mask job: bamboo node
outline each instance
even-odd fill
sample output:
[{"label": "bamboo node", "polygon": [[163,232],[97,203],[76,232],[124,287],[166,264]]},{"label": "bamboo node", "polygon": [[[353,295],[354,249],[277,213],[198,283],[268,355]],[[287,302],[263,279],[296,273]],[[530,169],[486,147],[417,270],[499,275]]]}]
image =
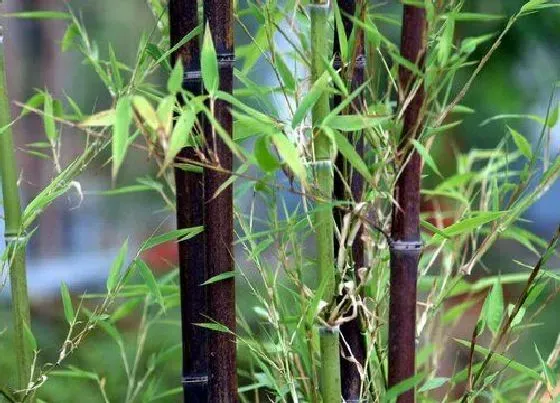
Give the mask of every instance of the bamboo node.
[{"label": "bamboo node", "polygon": [[339,334],[340,332],[340,327],[337,325],[333,326],[320,326],[319,328],[319,332],[321,335],[334,334]]},{"label": "bamboo node", "polygon": [[412,241],[390,240],[389,245],[390,252],[394,254],[421,254],[424,244],[422,241]]},{"label": "bamboo node", "polygon": [[230,52],[227,52],[223,53],[218,53],[217,56],[218,65],[221,67],[233,67],[234,64],[236,60],[235,53]]},{"label": "bamboo node", "polygon": [[186,385],[187,384],[191,385],[192,384],[207,384],[209,379],[208,376],[186,376],[182,378],[182,383]]}]

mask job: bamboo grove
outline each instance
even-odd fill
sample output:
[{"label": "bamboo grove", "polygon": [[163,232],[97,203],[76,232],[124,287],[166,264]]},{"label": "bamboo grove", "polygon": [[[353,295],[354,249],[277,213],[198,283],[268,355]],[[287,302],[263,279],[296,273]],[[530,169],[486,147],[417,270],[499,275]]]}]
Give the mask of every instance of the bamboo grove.
[{"label": "bamboo grove", "polygon": [[[186,402],[308,401],[325,403],[454,399],[472,402],[501,381],[505,392],[529,385],[532,397],[553,391],[551,371],[560,350],[560,342],[541,369],[531,369],[507,356],[508,350],[521,333],[523,315],[537,300],[533,290],[556,279],[545,266],[557,247],[558,231],[548,243],[518,226],[523,213],[543,195],[560,175],[560,158],[545,154],[559,114],[554,87],[545,117],[529,117],[543,126],[536,149],[513,127],[505,125],[506,135],[495,149],[457,152],[455,173],[446,178],[438,167],[433,152],[472,110],[461,102],[517,20],[557,6],[545,0],[528,0],[496,33],[458,39],[456,26],[465,23],[502,21],[502,17],[465,11],[463,1],[407,1],[391,6],[399,17],[379,12],[386,4],[367,0],[252,1],[214,0],[148,0],[157,28],[141,40],[132,69],[125,65],[110,46],[108,60],[103,60],[80,18],[73,13],[15,13],[15,18],[58,18],[69,22],[61,48],[78,51],[97,74],[111,100],[109,109],[86,115],[69,96],[64,104],[44,89],[25,103],[17,120],[32,112],[42,117],[50,158],[59,162],[63,126],[85,134],[87,141],[82,154],[65,168],[57,167],[52,183],[22,208],[2,48],[0,60],[0,156],[6,247],[3,260],[10,276],[17,371],[9,391],[0,382],[0,393],[10,401],[34,401],[49,377],[80,378],[95,382],[103,398],[108,401],[105,377],[64,364],[98,328],[117,344],[127,383],[119,397],[128,403],[180,397]],[[54,362],[44,364],[33,333],[26,283],[26,244],[39,216],[54,200],[76,189],[83,196],[77,179],[93,162],[109,155],[113,189],[103,193],[109,196],[148,191],[158,194],[177,225],[172,231],[152,235],[132,254],[124,241],[109,271],[106,293],[82,297],[77,305],[65,283],[61,287],[62,306],[69,330]],[[498,275],[471,281],[469,277],[499,238],[517,242],[538,257],[525,276]],[[180,318],[180,345],[147,357],[150,332],[175,310]],[[146,155],[158,174],[120,187],[121,169],[129,152]],[[168,242],[178,245],[178,270],[156,277],[146,253]],[[181,386],[156,394],[162,378],[157,376],[181,350]],[[135,343],[128,345],[119,327],[119,320],[141,310]],[[470,341],[446,333],[481,302],[474,323],[468,322]],[[522,292],[508,307],[504,301],[503,285],[521,283]],[[467,353],[468,361],[446,366],[445,348]],[[520,374],[509,383],[500,378],[499,363]],[[501,122],[508,115],[500,115],[483,123]],[[388,26],[395,32],[386,35],[382,29]]]}]

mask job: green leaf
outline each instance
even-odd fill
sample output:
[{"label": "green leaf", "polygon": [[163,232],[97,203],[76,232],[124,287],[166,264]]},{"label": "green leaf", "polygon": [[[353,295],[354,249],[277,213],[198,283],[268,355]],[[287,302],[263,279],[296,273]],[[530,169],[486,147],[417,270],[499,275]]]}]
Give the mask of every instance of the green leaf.
[{"label": "green leaf", "polygon": [[94,115],[86,117],[81,121],[80,126],[83,127],[103,127],[112,126],[115,124],[116,116],[116,109],[109,109],[111,110],[106,110],[98,113]]},{"label": "green leaf", "polygon": [[202,284],[203,286],[212,284],[228,279],[235,277],[237,271],[233,270],[232,271],[228,271],[214,276],[207,280]]},{"label": "green leaf", "polygon": [[194,325],[205,328],[215,331],[225,333],[231,333],[231,332],[227,326],[217,323],[213,322],[215,323],[194,323]]},{"label": "green leaf", "polygon": [[420,383],[425,377],[425,373],[419,373],[412,377],[400,382],[392,387],[387,391],[383,401],[389,402],[397,398],[402,394],[412,389]]},{"label": "green leaf", "polygon": [[442,377],[438,377],[427,380],[419,389],[418,392],[420,393],[440,388],[450,380],[450,378]]},{"label": "green leaf", "polygon": [[440,172],[435,162],[430,154],[424,146],[416,140],[412,139],[411,141],[419,155],[420,155],[426,164],[431,168],[433,172],[437,174],[438,176],[443,177]]},{"label": "green leaf", "polygon": [[159,104],[156,112],[158,117],[159,122],[163,125],[163,129],[165,137],[168,138],[171,134],[172,127],[173,123],[173,114],[176,101],[176,97],[174,95],[169,95],[164,98]]},{"label": "green leaf", "polygon": [[279,132],[271,136],[273,142],[277,149],[279,154],[287,165],[288,165],[295,175],[301,179],[299,180],[305,181],[305,177],[306,173],[305,168],[302,162],[299,157],[298,153],[295,147],[291,142],[284,134]]},{"label": "green leaf", "polygon": [[289,91],[295,91],[296,87],[296,81],[292,72],[290,68],[286,64],[282,56],[278,52],[275,57],[275,65],[281,78],[284,85]]},{"label": "green leaf", "polygon": [[4,17],[12,18],[35,19],[57,19],[68,20],[72,19],[72,15],[68,13],[63,12],[49,11],[33,11],[31,12],[22,12],[3,14]]},{"label": "green leaf", "polygon": [[74,39],[78,36],[79,36],[80,32],[79,28],[77,24],[73,22],[73,23],[69,24],[64,34],[61,42],[61,46],[62,52],[65,52],[69,50],[73,43]]},{"label": "green leaf", "polygon": [[530,0],[530,1],[523,5],[521,9],[520,10],[521,13],[527,13],[536,10],[542,5],[548,3],[548,0]]},{"label": "green leaf", "polygon": [[533,158],[532,157],[532,149],[530,144],[526,138],[518,132],[510,127],[508,125],[507,127],[517,147],[522,154],[529,159]]},{"label": "green leaf", "polygon": [[544,374],[547,381],[547,389],[550,389],[555,387],[556,386],[557,378],[555,373],[554,372],[547,364],[543,359],[537,346],[535,342],[534,347],[536,352]]},{"label": "green leaf", "polygon": [[211,96],[219,89],[219,77],[217,56],[212,39],[210,27],[207,22],[205,29],[201,55],[201,67],[204,86]]},{"label": "green leaf", "polygon": [[60,377],[71,378],[86,379],[96,381],[98,380],[98,375],[92,372],[84,371],[74,367],[70,367],[73,369],[67,370],[55,370],[50,372],[50,375]]},{"label": "green leaf", "polygon": [[504,303],[502,286],[498,277],[496,278],[489,294],[486,299],[482,310],[483,318],[491,331],[495,335],[499,330],[503,315],[504,309]]},{"label": "green leaf", "polygon": [[[496,362],[501,364],[505,366],[522,374],[526,375],[531,378],[538,381],[543,381],[543,379],[538,372],[516,361],[496,352],[493,352],[491,362]],[[477,352],[486,356],[490,353],[490,350],[479,345],[475,343],[474,350]],[[464,346],[470,349],[471,347],[471,343],[472,342],[454,338],[455,342]]]},{"label": "green leaf", "polygon": [[333,129],[348,132],[357,131],[375,127],[379,127],[382,123],[387,121],[388,117],[371,117],[359,115],[344,115],[330,116],[323,121],[323,126],[327,126]]},{"label": "green leaf", "polygon": [[352,144],[348,140],[345,136],[334,130],[332,133],[339,151],[345,158],[366,180],[366,181],[371,182],[373,179],[369,170],[363,160],[357,152]]},{"label": "green leaf", "polygon": [[558,121],[560,110],[560,104],[556,107],[551,109],[550,113],[546,122],[547,127],[551,128],[555,127]]},{"label": "green leaf", "polygon": [[313,85],[299,104],[294,114],[292,121],[292,128],[294,128],[301,123],[307,114],[315,104],[321,96],[323,92],[327,89],[330,79],[329,71],[325,71],[317,81]]},{"label": "green leaf", "polygon": [[144,280],[144,281],[150,292],[159,305],[165,309],[163,296],[155,278],[151,270],[143,260],[140,259],[136,261],[136,265],[139,270],[140,274]]},{"label": "green leaf", "polygon": [[46,136],[52,144],[57,140],[58,136],[58,131],[56,130],[56,126],[54,118],[54,104],[52,96],[48,92],[44,92],[43,117],[43,123]]},{"label": "green leaf", "polygon": [[75,316],[73,307],[68,287],[67,287],[66,283],[62,282],[60,288],[63,305],[64,314],[66,319],[69,324],[73,323]]},{"label": "green leaf", "polygon": [[258,164],[266,172],[272,172],[281,166],[280,165],[276,158],[270,151],[268,146],[269,144],[268,137],[262,136],[256,139],[254,147],[254,154]]},{"label": "green leaf", "polygon": [[182,87],[183,77],[184,72],[182,63],[180,59],[178,59],[171,73],[167,82],[167,88],[170,93],[174,94],[180,91]]},{"label": "green leaf", "polygon": [[111,68],[112,77],[116,88],[115,88],[117,93],[119,93],[123,87],[123,83],[120,71],[119,63],[116,57],[116,55],[113,48],[111,44],[109,44],[109,53]]},{"label": "green leaf", "polygon": [[150,102],[145,98],[141,96],[134,96],[132,99],[133,106],[138,114],[149,127],[154,130],[157,130],[160,124],[157,114]]},{"label": "green leaf", "polygon": [[181,114],[178,119],[172,132],[166,156],[164,165],[170,164],[181,149],[190,144],[189,139],[196,120],[196,112],[189,102],[182,110]]},{"label": "green leaf", "polygon": [[170,241],[180,241],[189,239],[199,234],[203,231],[203,226],[195,227],[173,230],[161,235],[152,237],[147,240],[143,244],[140,249],[140,253],[163,243]]},{"label": "green leaf", "polygon": [[479,212],[473,217],[463,219],[442,230],[448,237],[450,237],[458,235],[478,229],[483,225],[496,220],[503,216],[508,211],[501,211],[499,212]]},{"label": "green leaf", "polygon": [[29,325],[25,322],[23,322],[25,341],[32,351],[37,351],[37,343],[35,338],[31,330]]},{"label": "green leaf", "polygon": [[124,264],[128,251],[128,240],[126,240],[121,247],[110,269],[106,284],[107,290],[109,292],[113,291],[117,285],[119,281],[121,270]]},{"label": "green leaf", "polygon": [[123,162],[126,155],[127,149],[129,144],[128,140],[130,123],[131,123],[131,106],[129,97],[122,97],[117,102],[115,116],[115,122],[112,143],[113,178],[115,178],[119,169]]}]

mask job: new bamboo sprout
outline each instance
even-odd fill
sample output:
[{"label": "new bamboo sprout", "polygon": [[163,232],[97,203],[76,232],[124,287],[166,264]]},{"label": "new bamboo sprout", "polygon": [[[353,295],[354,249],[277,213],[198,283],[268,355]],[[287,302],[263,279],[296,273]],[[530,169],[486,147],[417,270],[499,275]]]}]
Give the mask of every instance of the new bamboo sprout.
[{"label": "new bamboo sprout", "polygon": [[[316,207],[315,220],[315,229],[318,269],[321,282],[326,287],[322,298],[326,301],[331,302],[335,294],[334,247],[334,224],[331,204],[318,202]],[[332,145],[328,136],[320,130],[315,129],[329,112],[329,96],[325,91],[315,104],[312,110],[314,159],[313,164],[316,186],[321,198],[329,200],[333,192]],[[321,389],[323,402],[328,403],[340,402],[341,398],[340,379],[340,368],[339,331],[328,327],[321,329]],[[324,61],[329,50],[327,33],[329,4],[317,1],[311,7],[312,79],[314,83],[320,78],[326,68]]]},{"label": "new bamboo sprout", "polygon": [[[207,279],[204,250],[204,236],[201,234],[190,239],[181,241],[179,248],[183,364],[183,386],[184,400],[195,403],[208,401],[208,365],[207,330],[194,324],[205,322],[208,309],[207,302],[206,287],[201,286]],[[203,225],[204,202],[202,170],[195,167],[186,168],[182,165],[175,170],[177,225],[178,229]],[[198,26],[198,7],[197,0],[170,0],[169,8],[171,47]],[[200,47],[198,37],[179,48],[173,56],[173,61],[181,60],[185,71],[184,89],[196,96],[202,93],[202,85],[200,71]],[[192,147],[182,149],[177,158],[178,162],[198,159],[196,152]]]},{"label": "new bamboo sprout", "polygon": [[0,127],[6,128],[0,134],[0,177],[2,186],[6,248],[9,250],[8,259],[12,296],[12,305],[14,324],[15,352],[17,375],[17,390],[25,390],[30,380],[34,354],[25,336],[25,327],[30,328],[30,311],[28,298],[25,261],[25,241],[21,226],[22,220],[18,185],[17,183],[18,177],[11,126],[10,109],[6,85],[4,48],[3,41],[3,32],[0,32]]},{"label": "new bamboo sprout", "polygon": [[[390,387],[414,376],[415,368],[416,300],[418,263],[421,248],[419,224],[421,157],[413,150],[405,154],[402,150],[410,150],[409,141],[423,131],[421,112],[424,102],[424,90],[422,84],[417,90],[415,87],[418,77],[401,64],[399,71],[399,80],[401,92],[399,96],[400,104],[414,94],[404,113],[403,133],[400,140],[399,161],[404,165],[396,183],[395,194],[396,203],[393,207],[392,224],[390,292],[388,352],[388,381]],[[426,17],[424,8],[405,6],[404,10],[401,43],[401,53],[404,58],[417,65],[422,71],[425,46]],[[415,398],[414,388],[398,396],[398,402],[414,402]]]},{"label": "new bamboo sprout", "polygon": [[[232,152],[213,130],[209,122],[205,123],[205,140],[210,160],[222,167],[222,171],[204,168],[204,190],[205,254],[209,277],[214,277],[234,270],[233,253],[233,197],[231,185],[220,189],[230,176],[226,172],[232,171]],[[235,336],[225,332],[211,331],[209,335],[209,401],[213,403],[237,403],[236,350]],[[232,94],[234,53],[233,40],[233,7],[232,0],[204,0],[205,25],[210,28],[213,42],[217,53],[219,72],[219,90]],[[235,279],[231,277],[208,285],[209,310],[208,314],[211,319],[227,327],[231,332],[235,332],[236,326],[235,295]],[[230,110],[231,105],[223,100],[211,100],[211,107],[215,118],[228,135],[232,137],[232,116]]]},{"label": "new bamboo sprout", "polygon": [[[355,361],[341,359],[342,395],[345,401],[360,401],[362,392],[362,379],[358,365],[364,366],[367,352],[366,351],[365,340],[362,334],[359,316],[341,325],[341,333],[346,343],[341,345],[342,354],[347,357],[352,356]],[[351,90],[358,88],[364,81],[365,59],[364,54],[363,32],[356,24],[354,38],[354,45],[347,56],[350,59],[347,66],[343,65],[340,43],[338,37],[338,25],[335,30],[333,51],[334,59],[334,68],[340,71],[350,85]],[[351,169],[351,166],[345,158],[339,154],[336,160],[337,172],[334,183],[334,199],[338,201],[352,200],[358,202],[362,199],[363,177],[357,172]],[[350,249],[350,258],[352,265],[352,269],[349,274],[356,285],[358,284],[357,270],[364,265],[364,246],[361,240],[361,229]],[[353,0],[339,0],[338,4],[346,38],[350,37],[352,32],[353,24],[350,17],[356,14],[357,2]],[[349,140],[354,143],[358,154],[363,158],[364,145],[363,134],[359,132],[349,136]],[[360,112],[362,99],[359,95],[352,103],[349,113],[354,114]],[[344,212],[336,211],[335,218],[337,224],[341,229]],[[338,106],[342,99],[337,95],[334,99],[334,106]],[[360,1],[358,19],[362,13],[362,5]]]}]

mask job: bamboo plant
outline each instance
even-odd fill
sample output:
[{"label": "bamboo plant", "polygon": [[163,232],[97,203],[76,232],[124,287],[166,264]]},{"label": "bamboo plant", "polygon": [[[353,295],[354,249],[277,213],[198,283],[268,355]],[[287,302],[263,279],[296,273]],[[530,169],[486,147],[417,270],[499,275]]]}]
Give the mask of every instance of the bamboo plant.
[{"label": "bamboo plant", "polygon": [[[179,255],[180,277],[182,336],[183,356],[183,390],[185,402],[208,402],[208,361],[207,330],[195,324],[205,322],[208,310],[207,303],[206,287],[201,286],[207,279],[204,250],[204,238],[202,234],[179,242]],[[176,195],[177,229],[202,226],[204,210],[202,169],[193,165],[177,164],[174,172]],[[198,27],[198,0],[171,0],[169,4],[170,40],[171,46],[176,45],[183,38]],[[178,48],[172,58],[174,64],[178,62],[182,63],[184,70],[183,89],[195,96],[202,95],[202,83],[200,69],[200,45],[197,37]],[[177,162],[188,161],[199,161],[198,155],[194,147],[184,147],[176,157]]]},{"label": "bamboo plant", "polygon": [[[233,166],[232,151],[217,134],[215,126],[207,119],[205,123],[205,144],[208,159],[221,169],[204,168],[204,186],[205,260],[209,277],[226,276],[234,270],[232,243],[233,239],[233,195],[231,185],[223,188],[228,179]],[[233,275],[208,285],[208,316],[214,321],[228,328],[228,332],[211,331],[209,335],[209,402],[237,402],[236,345],[234,333],[236,328],[235,283]],[[217,60],[218,84],[204,83],[209,93],[209,107],[217,124],[231,137],[233,128],[230,104],[222,99],[217,99],[215,95],[218,90],[231,95],[233,87],[233,64],[234,60],[233,33],[233,0],[205,0],[203,9],[206,29],[202,55],[202,74],[205,75],[205,54]]]},{"label": "bamboo plant", "polygon": [[[314,158],[312,163],[315,182],[320,199],[329,200],[333,192],[334,187],[333,168],[333,148],[330,138],[322,131],[317,129],[330,110],[328,93],[323,93],[312,108],[313,140],[313,146]],[[316,241],[317,262],[320,281],[324,288],[323,301],[332,302],[336,292],[336,282],[334,258],[334,221],[331,203],[318,201],[316,208],[314,226]],[[339,327],[327,322],[320,330],[321,364],[321,391],[323,403],[340,402],[341,393],[340,374]],[[312,81],[317,82],[326,70],[325,58],[329,50],[328,31],[329,3],[321,0],[317,0],[310,8],[311,16],[311,67]]]},{"label": "bamboo plant", "polygon": [[0,176],[2,187],[6,243],[8,267],[10,276],[12,295],[12,305],[14,325],[15,352],[17,375],[17,390],[25,390],[31,379],[34,352],[25,334],[30,330],[30,311],[27,288],[25,253],[26,238],[21,229],[22,225],[22,218],[18,184],[18,176],[13,137],[11,128],[10,107],[6,85],[5,62],[3,39],[3,32],[0,32],[0,125],[3,129],[0,135]]},{"label": "bamboo plant", "polygon": [[[351,16],[360,18],[365,10],[363,2],[358,2],[354,0],[340,0],[337,2],[342,27],[336,23],[333,47],[333,66],[336,70],[340,70],[351,90],[356,90],[364,81],[364,73],[365,63],[363,30],[358,26],[354,26]],[[341,359],[342,395],[345,401],[360,401],[362,393],[362,378],[357,363],[363,368],[366,360],[366,346],[358,316],[350,321],[341,325],[341,333],[346,343],[340,347],[344,357],[352,356],[356,363],[346,359]],[[339,153],[336,160],[336,171],[333,196],[336,201],[342,201],[351,200],[358,203],[361,199],[364,183],[362,175],[352,169],[351,164]],[[354,284],[358,285],[358,279],[357,270],[364,266],[364,246],[361,240],[361,228],[351,248],[349,259],[352,269],[349,275]],[[364,154],[364,146],[363,133],[358,132],[350,135],[348,140],[353,143],[359,156],[363,158]],[[342,55],[339,34],[341,28],[346,39],[351,37],[354,28],[353,45],[346,55]],[[360,113],[362,109],[362,96],[357,96],[346,113]],[[339,211],[334,215],[338,227],[342,228],[344,212]],[[333,107],[337,107],[342,101],[341,96],[335,96]],[[336,250],[341,249],[338,244]]]},{"label": "bamboo plant", "polygon": [[[409,142],[422,132],[422,112],[424,101],[424,91],[423,84],[418,82],[418,77],[401,64],[399,71],[399,82],[400,86],[399,103],[404,109],[404,123],[397,156],[402,165],[397,179],[394,198],[396,202],[393,206],[390,251],[390,283],[388,357],[388,382],[389,388],[415,375],[416,313],[417,274],[421,245],[419,223],[420,201],[420,179],[422,164],[421,157],[415,149],[411,149]],[[406,5],[404,9],[401,42],[401,56],[415,64],[422,70],[425,47],[426,19],[425,9],[414,6]],[[398,396],[398,402],[415,402],[415,392],[413,388]]]}]

